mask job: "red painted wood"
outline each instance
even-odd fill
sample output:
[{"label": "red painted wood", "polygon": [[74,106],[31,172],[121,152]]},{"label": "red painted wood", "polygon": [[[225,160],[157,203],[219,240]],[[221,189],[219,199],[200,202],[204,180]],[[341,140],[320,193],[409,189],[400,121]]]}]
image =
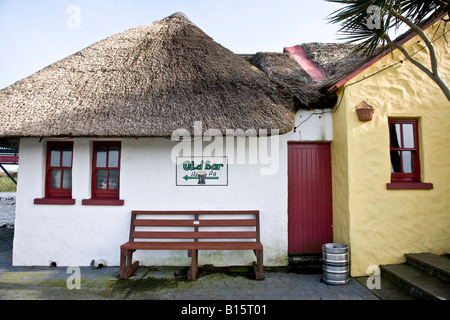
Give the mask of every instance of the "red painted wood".
[{"label": "red painted wood", "polygon": [[332,205],[331,182],[331,164],[330,143],[288,143],[288,250],[289,254],[313,254],[322,252],[322,244],[332,242]]},{"label": "red painted wood", "polygon": [[[93,144],[92,171],[91,188],[91,193],[92,199],[87,200],[97,200],[102,198],[119,199],[120,181],[121,152],[121,141],[95,141]],[[117,189],[109,189],[109,186],[105,189],[97,189],[97,172],[100,170],[107,170],[107,179],[106,186],[110,185],[109,184],[109,175],[111,171],[119,171],[119,185]],[[117,167],[109,167],[109,153],[110,147],[118,147],[118,163]],[[105,165],[105,167],[97,167],[97,152],[99,147],[107,147]],[[100,202],[90,201],[86,201],[82,204],[91,205],[102,205],[101,200]]]},{"label": "red painted wood", "polygon": [[55,205],[74,205],[76,201],[76,200],[71,198],[57,197],[51,197],[49,198],[38,198],[34,199],[34,204],[39,204],[50,205],[48,204]]},{"label": "red painted wood", "polygon": [[[390,146],[391,156],[392,158],[392,152],[399,152],[399,159],[402,172],[391,172],[391,182],[420,182],[421,175],[420,172],[419,142],[418,125],[418,119],[389,119],[389,127],[392,125],[400,125],[399,137],[394,138],[393,136],[390,136]],[[413,131],[413,141],[414,147],[409,148],[405,147],[404,125],[412,125]],[[407,151],[412,153],[412,173],[405,173],[403,165],[403,151]],[[399,146],[398,143],[397,139],[401,142]],[[392,133],[390,129],[390,135],[392,135]]]},{"label": "red painted wood", "polygon": [[213,220],[176,220],[172,219],[168,220],[160,219],[162,220],[137,219],[134,224],[136,226],[186,226],[191,227],[214,226],[256,226],[256,219],[243,219],[225,220],[221,219]]},{"label": "red painted wood", "polygon": [[200,211],[202,210],[196,211],[169,211],[171,210],[165,211],[153,211],[137,210],[133,210],[131,213],[134,215],[189,215],[193,215],[197,214],[202,215],[237,215],[235,214],[241,215],[246,214],[259,216],[259,211],[257,210],[249,210],[229,211],[231,210],[223,211]]},{"label": "red painted wood", "polygon": [[[193,239],[196,241],[199,239],[253,239],[257,242],[260,242],[259,215],[259,211],[254,210],[250,211],[132,211],[132,219],[130,229],[130,241],[137,239]],[[231,226],[239,228],[233,231],[224,229],[220,231],[204,231],[202,227],[229,227]],[[157,229],[143,231],[141,227],[158,227],[163,226],[173,227],[175,229],[168,231],[160,231]],[[234,214],[232,219],[221,218],[219,219],[203,219],[205,216],[218,215],[227,215]],[[182,215],[193,215],[195,219],[173,219],[173,216]],[[141,219],[141,216],[154,215],[154,213],[165,217],[163,218],[159,217],[152,218],[146,217]],[[248,227],[255,227],[254,231],[244,230]],[[253,220],[247,217],[248,214],[254,215]],[[243,219],[235,218],[242,215]],[[164,219],[171,216],[172,219]],[[245,229],[240,228],[245,226]]]},{"label": "red painted wood", "polygon": [[420,190],[429,190],[433,189],[433,183],[412,182],[393,182],[391,183],[387,183],[387,189],[390,190],[415,190],[413,189]]},{"label": "red painted wood", "polygon": [[256,232],[234,231],[228,231],[200,232],[178,231],[157,231],[153,232],[139,231],[134,231],[133,238],[150,239],[245,239],[243,238],[256,239]]},{"label": "red painted wood", "polygon": [[121,250],[263,250],[263,245],[259,242],[242,242],[234,241],[230,242],[225,242],[128,242],[121,245]]},{"label": "red painted wood", "polygon": [[108,206],[123,206],[124,204],[124,200],[112,198],[94,198],[90,199],[83,199],[82,201],[82,205],[89,205]]},{"label": "red painted wood", "polygon": [[[121,252],[120,279],[126,279],[137,270],[138,262],[132,264],[133,256],[133,252],[137,250],[188,250],[188,254],[191,258],[191,267],[188,273],[188,279],[192,280],[196,280],[198,257],[198,250],[253,250],[257,260],[254,264],[255,277],[258,281],[264,279],[263,255],[263,246],[260,239],[259,211],[254,211],[132,211],[130,227],[130,241],[120,246]],[[167,216],[174,215],[194,215],[194,220],[181,219],[172,222],[171,219],[138,219],[137,217],[143,215],[153,215],[155,214]],[[255,227],[256,231],[200,231],[204,226],[225,227],[233,226],[240,227]],[[136,228],[148,227],[165,226],[182,227],[180,231],[137,231]],[[226,219],[222,218],[215,220],[202,219],[203,216],[220,215],[241,215],[244,219]],[[180,242],[162,242],[134,241],[141,238],[146,240],[155,239],[176,239],[193,240]],[[191,231],[186,231],[186,223],[192,223]],[[256,239],[253,241],[235,241],[238,239]],[[249,214],[253,214],[255,219],[249,219],[245,216]],[[210,241],[217,239],[228,239],[232,241]],[[204,239],[211,239],[205,242]],[[151,221],[155,221],[156,225]]]},{"label": "red painted wood", "polygon": [[[55,197],[72,198],[72,188],[68,189],[63,189],[63,176],[61,176],[60,187],[53,189],[51,187],[51,174],[52,170],[72,170],[73,162],[73,141],[49,141],[47,144],[46,172],[45,189],[45,197],[48,198]],[[51,166],[51,151],[52,147],[58,147],[60,154],[60,166]],[[62,163],[63,159],[63,149],[65,146],[71,148],[71,154],[70,167],[64,167]]]},{"label": "red painted wood", "polygon": [[3,164],[18,164],[19,157],[18,156],[2,155],[4,156],[0,156],[0,163]]}]

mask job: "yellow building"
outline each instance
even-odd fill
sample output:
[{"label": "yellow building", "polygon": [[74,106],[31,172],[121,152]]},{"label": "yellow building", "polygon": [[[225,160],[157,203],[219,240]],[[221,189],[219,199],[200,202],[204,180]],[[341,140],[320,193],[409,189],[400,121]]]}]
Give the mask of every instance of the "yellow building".
[{"label": "yellow building", "polygon": [[[369,275],[368,266],[401,263],[406,262],[405,253],[424,253],[445,254],[450,252],[450,127],[448,120],[450,113],[450,103],[437,85],[425,74],[404,57],[398,49],[391,53],[384,53],[369,62],[333,87],[338,95],[338,103],[333,114],[333,141],[331,145],[333,181],[333,241],[348,244],[350,251],[351,276]],[[450,83],[450,52],[449,35],[443,23],[438,22],[423,29],[435,46],[440,74],[446,83]],[[429,68],[430,62],[427,48],[419,36],[412,34],[398,42],[417,60]],[[369,105],[375,109],[372,120],[359,120],[356,111],[358,105]],[[443,35],[446,30],[447,40]]]}]

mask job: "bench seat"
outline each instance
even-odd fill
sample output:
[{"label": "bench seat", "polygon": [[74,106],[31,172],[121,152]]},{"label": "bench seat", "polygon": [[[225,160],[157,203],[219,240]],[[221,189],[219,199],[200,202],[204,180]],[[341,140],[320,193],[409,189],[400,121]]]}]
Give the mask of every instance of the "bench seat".
[{"label": "bench seat", "polygon": [[[198,250],[253,250],[257,261],[253,263],[256,279],[260,280],[264,279],[263,264],[263,246],[260,241],[259,216],[259,211],[252,211],[132,211],[130,227],[130,240],[120,246],[121,255],[120,270],[120,279],[126,279],[134,273],[140,265],[138,261],[133,262],[133,253],[137,250],[186,250],[191,258],[191,267],[188,273],[188,279],[196,281],[198,264]],[[183,219],[174,219],[174,217],[182,215]],[[210,229],[208,231],[199,231],[205,227]],[[220,218],[210,217],[220,215]],[[193,216],[189,220],[186,216]],[[255,217],[249,219],[249,215]],[[211,228],[217,230],[212,232]],[[138,216],[145,216],[139,219]],[[255,229],[250,231],[247,229]]]},{"label": "bench seat", "polygon": [[244,241],[236,242],[231,242],[128,242],[120,246],[122,250],[263,250],[263,245],[259,242],[242,242]]}]

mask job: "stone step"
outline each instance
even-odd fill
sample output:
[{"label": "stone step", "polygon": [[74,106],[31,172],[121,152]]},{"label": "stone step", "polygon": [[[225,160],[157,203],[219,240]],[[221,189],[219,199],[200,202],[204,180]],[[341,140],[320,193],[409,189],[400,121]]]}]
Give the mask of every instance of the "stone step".
[{"label": "stone step", "polygon": [[316,255],[295,255],[289,256],[289,265],[292,266],[303,266],[312,265],[321,266],[323,262],[322,255],[323,254],[318,254]]},{"label": "stone step", "polygon": [[407,290],[413,294],[423,299],[442,300],[450,300],[450,284],[430,275],[425,272],[405,263],[406,264],[386,265],[380,266],[382,275],[389,279],[393,283]]},{"label": "stone step", "polygon": [[406,254],[408,264],[425,272],[430,275],[434,276],[445,282],[450,283],[450,259],[445,257],[427,253],[422,253],[420,254]]},{"label": "stone step", "polygon": [[286,269],[289,272],[301,274],[322,274],[322,268],[323,264],[322,255],[301,255],[289,256],[289,264]]}]

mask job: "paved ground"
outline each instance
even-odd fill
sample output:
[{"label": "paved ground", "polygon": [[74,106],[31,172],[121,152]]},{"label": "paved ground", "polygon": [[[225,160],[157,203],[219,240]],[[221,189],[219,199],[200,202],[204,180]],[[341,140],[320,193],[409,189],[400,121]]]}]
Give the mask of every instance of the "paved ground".
[{"label": "paved ground", "polygon": [[119,267],[105,267],[100,269],[89,267],[81,267],[79,271],[80,289],[76,289],[77,270],[69,270],[65,267],[11,267],[11,246],[9,238],[13,230],[2,228],[3,238],[0,239],[2,244],[0,248],[0,299],[121,299],[182,300],[280,300],[298,300],[307,299],[314,300],[327,299],[360,300],[375,300],[379,298],[353,278],[348,285],[334,286],[321,283],[321,274],[299,274],[283,269],[273,270],[267,269],[265,281],[255,281],[250,273],[220,273],[212,271],[204,271],[204,275],[197,281],[186,281],[186,268],[151,268],[141,267],[133,277],[128,280],[122,280],[118,279]]},{"label": "paved ground", "polygon": [[287,300],[378,300],[379,298],[353,277],[348,284],[335,286],[322,283],[320,273],[307,274],[299,273],[295,270],[284,268],[273,269],[267,268],[265,273],[266,277],[263,281],[255,281],[251,273],[240,273],[233,269],[221,270],[203,270],[199,281],[186,281],[186,268],[155,268],[141,267],[134,276],[127,280],[119,280],[119,267],[104,267],[99,269],[91,267],[83,267],[72,270],[65,267],[15,267],[11,266],[13,229],[0,228],[0,300],[146,300],[199,300],[203,301],[214,300]]},{"label": "paved ground", "polygon": [[378,299],[372,293],[355,280],[344,286],[329,286],[320,282],[321,275],[308,275],[288,273],[267,272],[265,281],[257,281],[245,276],[239,276],[217,273],[206,275],[195,282],[186,281],[183,269],[158,268],[140,268],[135,276],[130,280],[118,280],[118,267],[109,267],[100,269],[80,268],[80,289],[68,289],[77,286],[72,273],[66,273],[67,268],[34,268],[10,268],[0,274],[0,299],[31,299],[70,300],[77,299],[152,300],[303,300],[339,299],[352,300],[369,300]]}]

